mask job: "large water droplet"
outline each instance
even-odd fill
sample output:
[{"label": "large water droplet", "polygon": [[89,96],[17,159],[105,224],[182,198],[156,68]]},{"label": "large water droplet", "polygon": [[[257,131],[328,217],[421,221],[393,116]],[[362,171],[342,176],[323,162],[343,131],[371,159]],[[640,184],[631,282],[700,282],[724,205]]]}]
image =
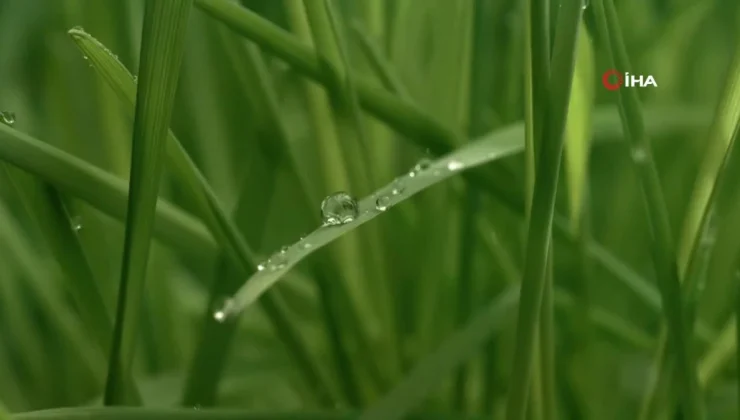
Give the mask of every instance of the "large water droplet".
[{"label": "large water droplet", "polygon": [[7,111],[3,111],[1,112],[0,113],[0,122],[9,126],[13,126],[16,121],[15,113]]},{"label": "large water droplet", "polygon": [[462,162],[456,160],[452,160],[448,162],[447,167],[449,171],[456,171],[462,169],[464,166]]},{"label": "large water droplet", "polygon": [[234,302],[230,299],[222,299],[213,314],[214,320],[220,323],[226,322],[234,313]]},{"label": "large water droplet", "polygon": [[582,5],[582,9],[584,10],[588,8],[590,1],[588,0],[583,0]]},{"label": "large water droplet", "polygon": [[389,207],[390,201],[390,197],[386,196],[381,196],[376,199],[375,205],[376,209],[380,211],[384,211]]},{"label": "large water droplet", "polygon": [[358,217],[358,205],[356,200],[350,195],[345,192],[339,192],[325,198],[321,204],[321,214],[324,225],[340,225],[352,222]]}]

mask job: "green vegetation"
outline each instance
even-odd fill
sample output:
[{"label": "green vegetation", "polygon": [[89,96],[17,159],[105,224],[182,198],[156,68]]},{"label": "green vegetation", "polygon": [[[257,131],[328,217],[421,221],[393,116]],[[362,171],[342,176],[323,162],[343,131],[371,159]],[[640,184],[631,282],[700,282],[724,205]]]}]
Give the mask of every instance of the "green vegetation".
[{"label": "green vegetation", "polygon": [[[361,0],[57,0],[5,0],[0,9],[0,187],[0,419],[113,420],[172,419],[549,420],[562,419],[721,420],[739,417],[737,316],[740,311],[740,146],[740,3],[721,0]],[[605,89],[601,74],[610,69],[656,78],[657,86]]]}]

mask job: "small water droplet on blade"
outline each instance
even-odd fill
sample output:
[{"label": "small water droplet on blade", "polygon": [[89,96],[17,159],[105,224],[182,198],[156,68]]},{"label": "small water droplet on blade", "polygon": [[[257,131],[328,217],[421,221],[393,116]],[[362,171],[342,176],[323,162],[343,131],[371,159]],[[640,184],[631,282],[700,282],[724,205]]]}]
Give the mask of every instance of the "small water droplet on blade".
[{"label": "small water droplet on blade", "polygon": [[403,193],[405,189],[405,187],[404,183],[400,179],[396,179],[394,182],[393,186],[391,191],[392,195],[399,195]]},{"label": "small water droplet on blade", "polygon": [[219,301],[222,302],[213,313],[214,320],[220,323],[226,322],[230,317],[234,315],[234,302],[230,299],[223,299]]},{"label": "small water droplet on blade", "polygon": [[448,162],[447,167],[449,171],[456,171],[462,169],[464,166],[462,162],[456,160],[452,160]]},{"label": "small water droplet on blade", "polygon": [[76,232],[79,232],[83,227],[81,218],[79,216],[75,216],[70,219],[70,221],[72,230]]},{"label": "small water droplet on blade", "polygon": [[389,206],[390,202],[390,198],[387,196],[382,196],[376,199],[375,208],[380,211],[385,211]]},{"label": "small water droplet on blade", "polygon": [[352,222],[358,217],[359,211],[357,201],[350,195],[345,192],[339,192],[326,197],[321,204],[321,214],[323,223],[327,226],[347,224]]}]

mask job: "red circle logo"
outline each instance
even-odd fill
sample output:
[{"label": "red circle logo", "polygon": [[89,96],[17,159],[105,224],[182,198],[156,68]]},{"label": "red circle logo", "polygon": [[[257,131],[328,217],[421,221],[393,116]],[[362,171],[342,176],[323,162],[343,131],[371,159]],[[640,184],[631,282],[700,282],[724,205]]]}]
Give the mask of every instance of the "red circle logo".
[{"label": "red circle logo", "polygon": [[[621,73],[614,69],[610,69],[605,72],[602,77],[602,83],[606,89],[613,91],[619,89],[622,85],[624,81]],[[610,76],[616,76],[616,83],[610,81]]]}]

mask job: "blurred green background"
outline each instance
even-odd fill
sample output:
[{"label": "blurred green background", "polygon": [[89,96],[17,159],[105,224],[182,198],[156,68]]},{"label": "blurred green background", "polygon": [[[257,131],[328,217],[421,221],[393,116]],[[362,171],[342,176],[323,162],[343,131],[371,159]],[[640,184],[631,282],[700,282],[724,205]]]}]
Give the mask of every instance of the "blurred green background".
[{"label": "blurred green background", "polygon": [[[521,154],[490,163],[505,194],[467,194],[460,176],[417,195],[301,262],[276,288],[291,323],[328,384],[334,406],[328,406],[306,381],[291,349],[257,304],[226,326],[214,322],[210,315],[240,283],[220,258],[190,242],[156,241],[151,256],[134,374],[146,406],[231,407],[268,411],[362,408],[380,400],[418,362],[522,274],[524,231],[524,159]],[[423,142],[400,135],[366,113],[364,145],[329,114],[329,100],[323,89],[268,52],[255,52],[254,46],[196,7],[192,13],[171,128],[229,212],[242,205],[240,228],[251,248],[263,256],[294,242],[318,226],[321,199],[341,189],[362,198],[433,154]],[[578,103],[571,107],[568,172],[561,179],[556,216],[571,239],[555,239],[555,282],[563,302],[556,313],[558,396],[562,419],[634,419],[647,387],[661,320],[653,277],[649,231],[629,156],[616,129],[587,154],[592,112],[613,106],[616,97],[601,86],[600,75],[611,67],[590,8],[585,9],[574,88]],[[336,0],[354,74],[383,85],[369,46],[392,73],[403,96],[441,124],[473,139],[523,119],[523,3],[500,0]],[[100,41],[135,75],[138,66],[143,0],[1,0],[0,11],[0,110],[15,113],[15,128],[126,180],[131,152],[132,121],[124,105],[83,56],[66,31],[78,25]],[[98,347],[72,298],[75,282],[49,245],[49,227],[31,216],[5,178],[0,184],[0,400],[10,413],[98,403],[104,385],[108,355]],[[638,91],[647,109],[667,107],[714,110],[730,74],[731,59],[739,47],[740,3],[730,0],[615,0],[632,65],[631,74],[653,74],[659,86]],[[471,360],[462,404],[455,402],[455,374],[446,374],[418,408],[420,412],[481,414],[500,413],[506,396],[515,327],[512,318]],[[707,140],[708,122],[688,131],[659,126],[651,140],[675,237],[679,236]],[[61,190],[64,206],[109,308],[115,307],[123,240],[123,224]],[[716,230],[700,308],[704,338],[699,343],[700,377],[704,356],[730,318],[735,293],[737,248],[730,246],[739,226],[718,226]],[[710,419],[737,418],[737,388],[732,345],[728,343],[704,390]],[[243,0],[241,4],[308,43],[311,37],[300,0]],[[282,133],[258,93],[253,57],[266,66],[264,75],[277,100]],[[191,215],[197,212],[168,168],[159,194]],[[212,292],[214,281],[228,277],[233,281],[223,292]],[[36,179],[11,165],[8,170],[27,183]],[[347,390],[347,381],[356,383],[357,396]]]}]

